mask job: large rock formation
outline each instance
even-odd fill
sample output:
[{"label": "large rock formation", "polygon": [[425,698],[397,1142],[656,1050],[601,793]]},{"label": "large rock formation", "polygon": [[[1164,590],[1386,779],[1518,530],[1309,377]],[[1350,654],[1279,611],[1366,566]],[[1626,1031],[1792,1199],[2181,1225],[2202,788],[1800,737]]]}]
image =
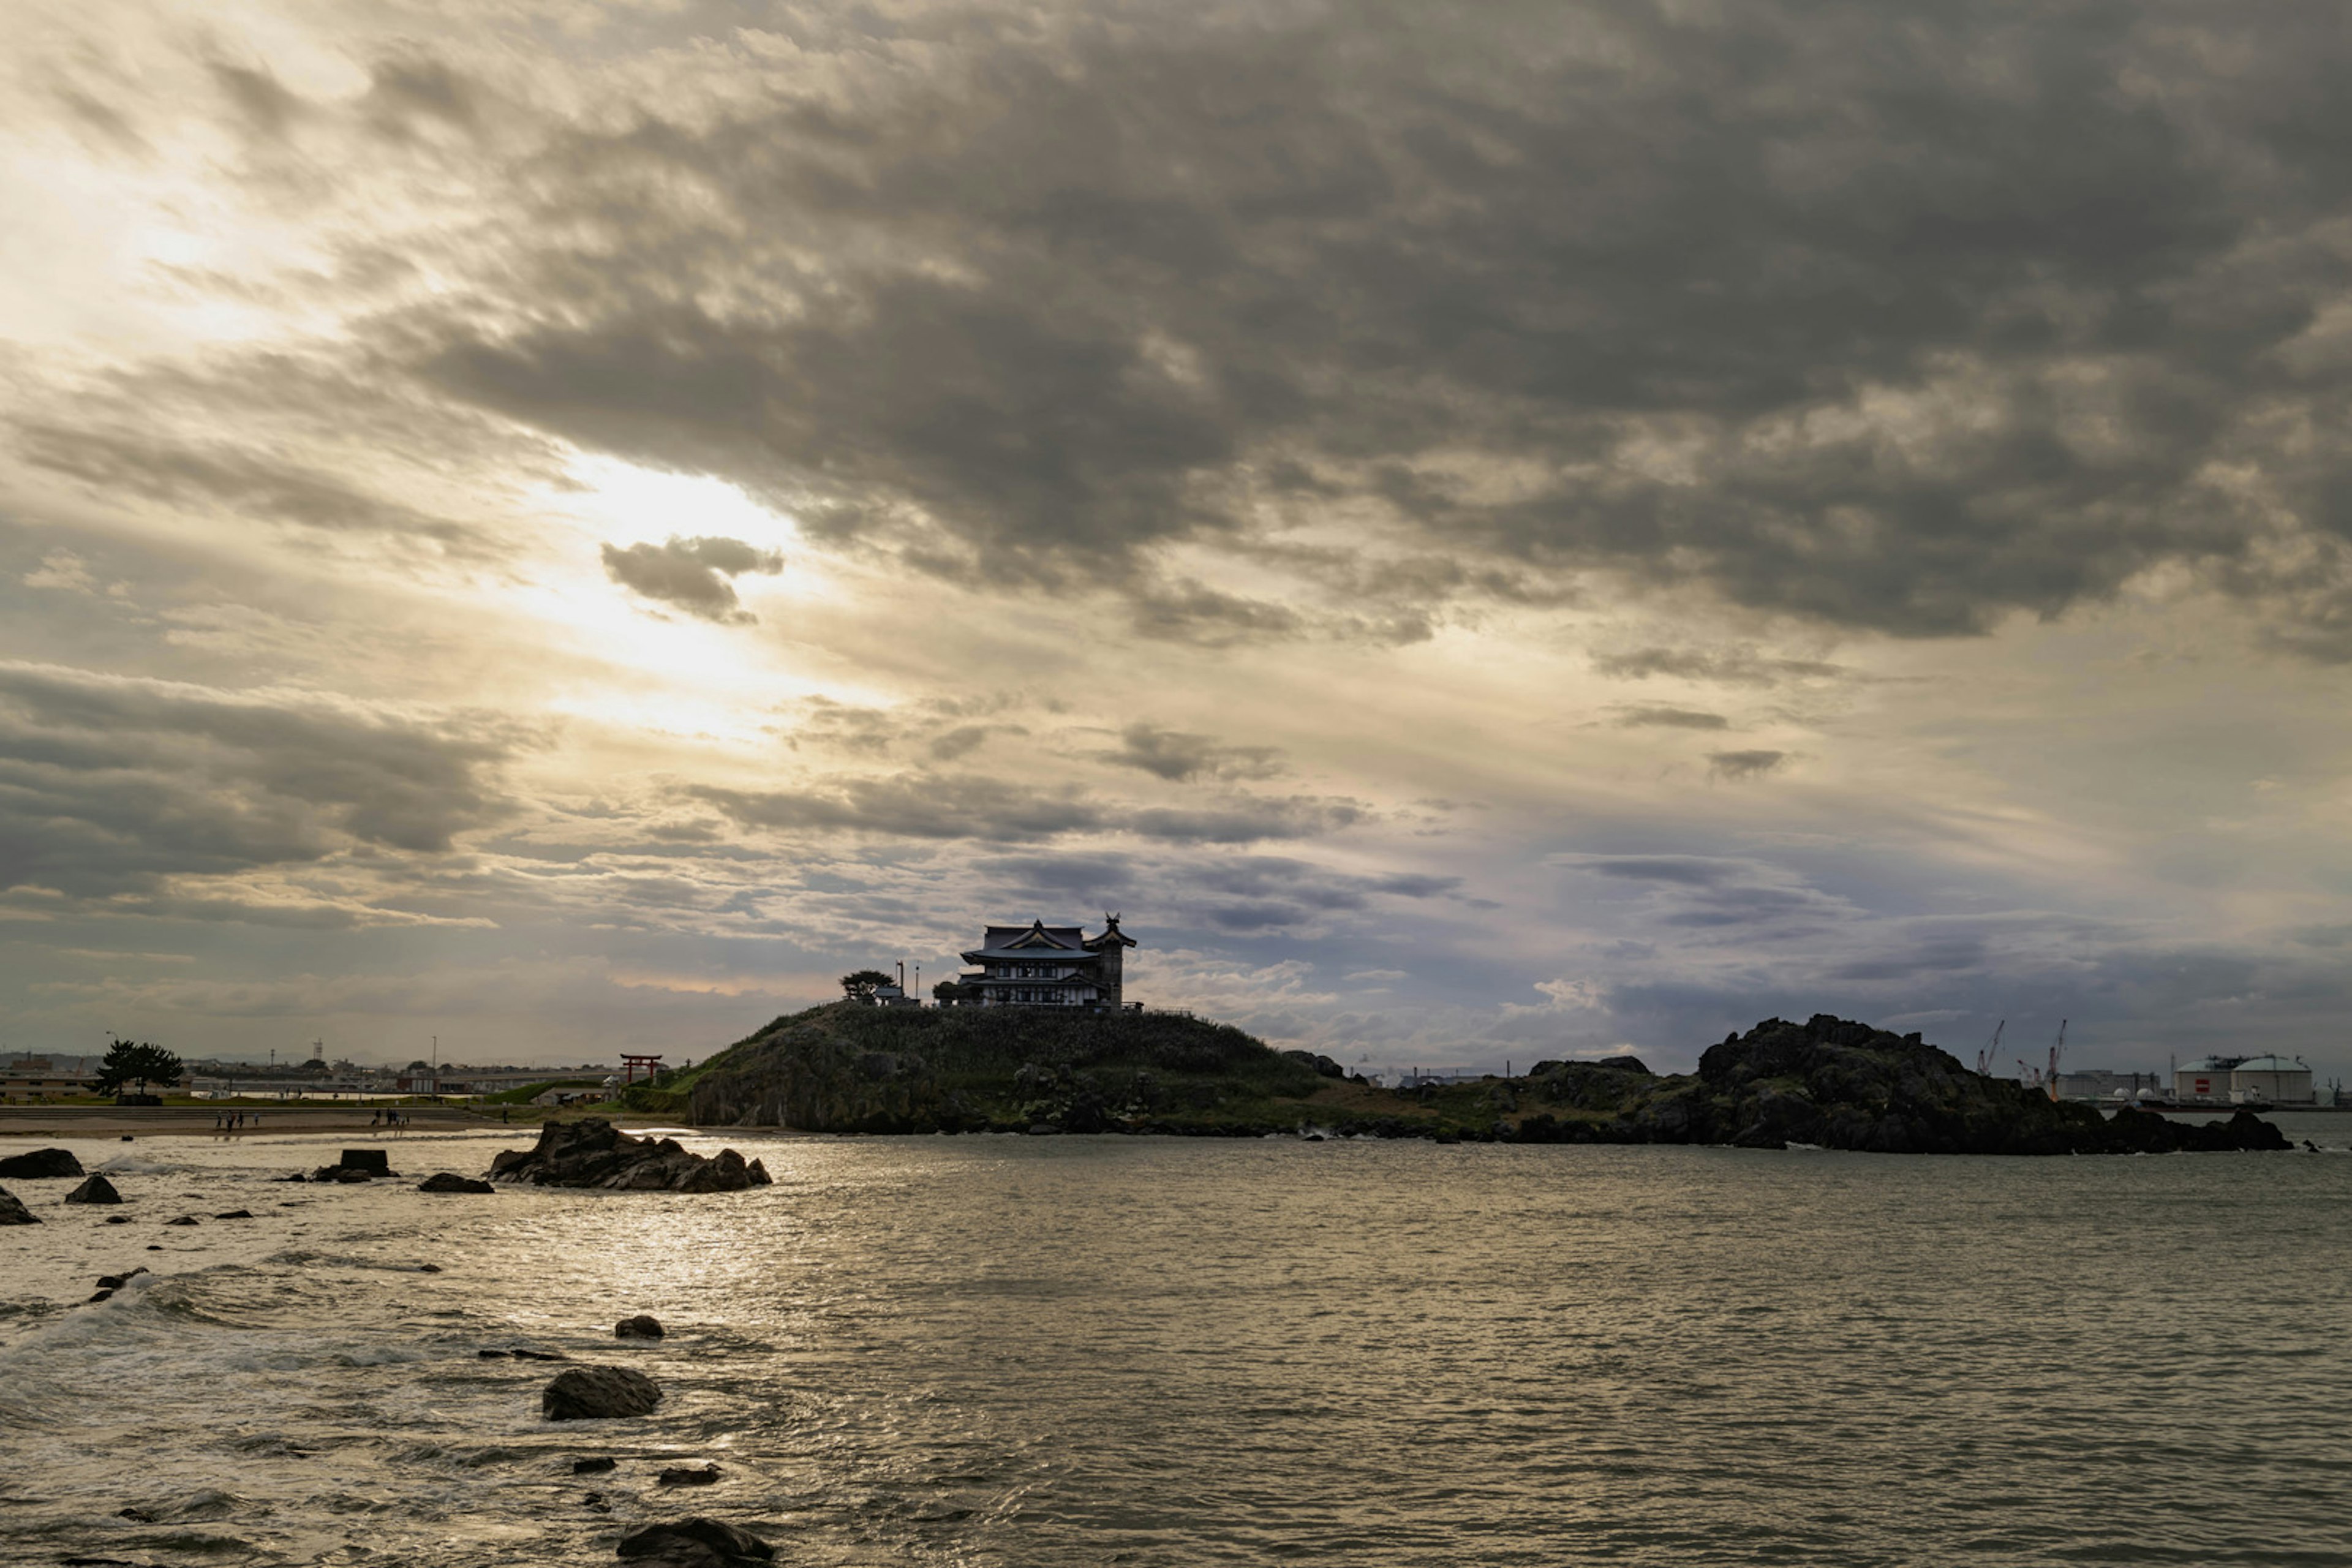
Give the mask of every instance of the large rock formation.
[{"label": "large rock formation", "polygon": [[820,1131],[899,1132],[935,1128],[949,1109],[927,1058],[912,1052],[864,1049],[814,1022],[779,1032],[733,1063],[703,1076],[691,1091],[688,1119],[697,1125],[788,1126]]},{"label": "large rock formation", "polygon": [[492,1160],[491,1177],[545,1185],[702,1193],[727,1192],[770,1184],[771,1178],[759,1160],[748,1162],[730,1148],[710,1158],[686,1150],[672,1139],[631,1138],[600,1117],[572,1123],[550,1122],[542,1127],[539,1141],[531,1151],[503,1151]]},{"label": "large rock formation", "polygon": [[26,1225],[41,1223],[22,1203],[4,1188],[0,1188],[0,1226]]},{"label": "large rock formation", "polygon": [[48,1148],[0,1158],[0,1179],[55,1179],[81,1177],[86,1172],[71,1151],[59,1148]]},{"label": "large rock formation", "polygon": [[[1068,1132],[1168,1130],[1229,1102],[1302,1098],[1331,1084],[1339,1064],[1308,1056],[1285,1057],[1236,1028],[1181,1016],[1049,1008],[876,1008],[838,1003],[781,1019],[711,1060],[675,1109],[700,1126],[778,1125],[822,1131],[891,1133],[1045,1128]],[[1260,1131],[1297,1123],[1297,1109],[1267,1106],[1267,1123],[1244,1128],[1226,1116],[1218,1130]]]},{"label": "large rock formation", "polygon": [[[1613,1114],[1583,1132],[1597,1141],[1727,1144],[1778,1149],[1793,1142],[1862,1152],[2021,1154],[2285,1149],[2291,1146],[2275,1127],[2242,1110],[2227,1121],[2194,1127],[2128,1109],[2111,1121],[2090,1105],[2054,1101],[2037,1089],[1974,1073],[1916,1035],[1900,1036],[1824,1015],[1801,1025],[1772,1018],[1706,1051],[1696,1077],[1652,1078],[1630,1065],[1544,1063],[1530,1075],[1529,1089],[1554,1104]],[[1547,1115],[1520,1123],[1519,1136],[1534,1141],[1574,1133]]]},{"label": "large rock formation", "polygon": [[598,1365],[571,1368],[557,1375],[542,1391],[542,1415],[550,1421],[627,1417],[648,1414],[659,1405],[662,1396],[658,1386],[647,1375],[629,1368]]}]

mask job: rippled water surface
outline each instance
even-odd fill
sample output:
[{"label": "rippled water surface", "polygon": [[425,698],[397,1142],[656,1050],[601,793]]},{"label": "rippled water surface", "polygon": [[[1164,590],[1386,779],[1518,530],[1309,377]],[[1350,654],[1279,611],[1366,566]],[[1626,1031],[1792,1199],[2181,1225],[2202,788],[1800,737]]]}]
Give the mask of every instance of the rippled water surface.
[{"label": "rippled water surface", "polygon": [[[621,1528],[691,1510],[747,1523],[795,1563],[1160,1564],[2221,1563],[2352,1564],[2352,1381],[2346,1374],[2352,1161],[2341,1153],[1995,1161],[1715,1150],[1057,1138],[766,1141],[731,1137],[778,1175],[772,1189],[707,1197],[507,1190],[491,1198],[266,1183],[331,1156],[314,1141],[70,1142],[133,1201],[119,1211],[60,1206],[70,1183],[7,1183],[47,1224],[0,1231],[0,1562],[101,1554],[145,1563],[524,1563],[609,1562]],[[644,1368],[667,1393],[651,1418],[551,1426],[537,1415],[549,1365],[477,1355],[517,1344]],[[393,1158],[410,1175],[484,1168],[499,1138],[409,1138]],[[724,1479],[687,1493],[655,1484],[661,1463],[711,1460]],[[98,1276],[144,1263],[154,1272],[110,1301],[79,1306]],[[658,1344],[614,1342],[614,1320],[646,1310],[671,1330]],[[2352,1119],[2309,1117],[2293,1133],[2341,1146]],[[573,1478],[574,1457],[616,1457],[613,1473]]]}]

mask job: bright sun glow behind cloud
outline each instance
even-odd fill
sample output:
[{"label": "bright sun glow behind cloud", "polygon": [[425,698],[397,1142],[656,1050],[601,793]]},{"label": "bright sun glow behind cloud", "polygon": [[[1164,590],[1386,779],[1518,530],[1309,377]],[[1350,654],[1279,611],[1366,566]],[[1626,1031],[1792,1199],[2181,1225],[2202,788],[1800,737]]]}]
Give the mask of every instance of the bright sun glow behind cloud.
[{"label": "bright sun glow behind cloud", "polygon": [[624,546],[679,536],[719,536],[735,539],[761,550],[790,550],[800,542],[797,528],[789,517],[761,505],[736,485],[710,476],[660,470],[599,455],[575,454],[566,470],[582,489],[572,493],[546,492],[550,509],[572,518],[599,542]]}]

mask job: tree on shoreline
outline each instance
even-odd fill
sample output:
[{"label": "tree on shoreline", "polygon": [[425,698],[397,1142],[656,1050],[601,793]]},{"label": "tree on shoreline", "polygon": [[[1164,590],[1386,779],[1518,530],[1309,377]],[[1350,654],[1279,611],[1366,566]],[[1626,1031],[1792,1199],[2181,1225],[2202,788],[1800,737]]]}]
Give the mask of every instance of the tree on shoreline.
[{"label": "tree on shoreline", "polygon": [[100,1093],[117,1093],[134,1082],[142,1092],[150,1083],[174,1084],[182,1075],[184,1064],[180,1057],[151,1043],[137,1043],[115,1037],[104,1056],[95,1086]]}]

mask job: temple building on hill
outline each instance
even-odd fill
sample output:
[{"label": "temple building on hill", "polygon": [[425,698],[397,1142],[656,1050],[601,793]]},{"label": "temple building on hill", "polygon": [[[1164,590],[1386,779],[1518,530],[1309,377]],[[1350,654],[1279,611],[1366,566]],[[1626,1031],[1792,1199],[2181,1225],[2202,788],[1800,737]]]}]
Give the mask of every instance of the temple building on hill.
[{"label": "temple building on hill", "polygon": [[988,926],[981,947],[961,954],[964,961],[980,968],[958,976],[951,1000],[957,1005],[1067,1007],[1104,1010],[1123,1008],[1122,952],[1139,944],[1120,931],[1118,915],[1107,913],[1105,932],[1087,938],[1081,926],[1046,926],[1035,920],[1031,926]]}]

